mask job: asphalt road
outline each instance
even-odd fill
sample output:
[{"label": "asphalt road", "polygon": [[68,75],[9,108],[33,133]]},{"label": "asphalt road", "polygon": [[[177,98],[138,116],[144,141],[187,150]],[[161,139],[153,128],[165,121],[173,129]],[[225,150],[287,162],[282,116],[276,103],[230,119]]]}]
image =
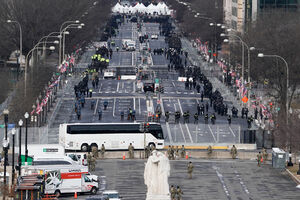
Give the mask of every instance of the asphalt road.
[{"label": "asphalt road", "polygon": [[[254,161],[229,160],[191,160],[194,165],[193,179],[188,179],[187,170],[188,161],[183,160],[170,161],[171,167],[171,171],[169,179],[169,185],[180,186],[183,191],[183,200],[205,200],[209,199],[228,200],[254,200],[258,199],[269,200],[281,200],[285,199],[294,200],[298,200],[300,195],[299,189],[296,189],[296,185],[284,172],[271,168],[270,164],[266,164],[259,168]],[[140,200],[145,199],[146,189],[143,176],[145,164],[146,160],[98,160],[95,174],[99,176],[106,176],[107,184],[107,189],[118,190],[124,200]],[[89,194],[79,196],[79,199],[85,199]]]},{"label": "asphalt road", "polygon": [[[200,143],[239,143],[242,131],[246,126],[246,120],[239,119],[233,119],[230,127],[228,124],[226,116],[217,116],[216,125],[204,124],[204,116],[199,116],[199,123],[195,125],[193,116],[197,109],[197,103],[204,104],[209,100],[200,101],[200,96],[195,89],[189,90],[185,89],[184,82],[179,82],[177,72],[172,71],[168,73],[167,66],[168,61],[164,55],[153,55],[153,51],[151,54],[153,65],[149,66],[154,70],[155,77],[159,79],[160,83],[164,88],[164,93],[159,95],[153,94],[148,97],[152,102],[154,111],[159,105],[163,112],[168,110],[171,114],[169,123],[165,123],[164,115],[160,121],[163,127],[166,144],[189,144],[194,145]],[[73,108],[75,103],[73,86],[80,81],[80,77],[73,77],[69,78],[66,88],[63,92],[57,110],[51,119],[51,124],[49,127],[49,136],[46,142],[53,143],[58,143],[57,131],[58,125],[62,123],[83,122],[121,122],[120,113],[122,111],[126,112],[129,108],[136,110],[136,121],[141,122],[145,120],[147,115],[146,96],[137,86],[136,81],[132,80],[107,80],[100,76],[99,87],[94,89],[92,98],[86,98],[86,105],[82,110],[81,120],[78,120]],[[140,55],[137,45],[137,51],[131,52],[121,50],[118,52],[113,48],[114,52],[110,64],[110,68],[119,67],[130,67],[134,69]],[[159,35],[159,29],[159,25],[154,23],[145,23],[142,29],[142,34],[156,34],[160,36],[155,40],[149,39],[149,46],[152,50],[158,48],[163,48],[167,46],[165,42],[164,37]],[[135,39],[138,45],[138,33],[136,29],[136,24],[126,23],[120,27],[118,37],[112,38],[120,48],[123,39]],[[190,122],[184,125],[181,117],[181,124],[174,124],[174,111],[190,112]],[[88,63],[93,51],[87,51],[77,66],[81,67]],[[97,110],[102,107],[103,113],[102,120],[98,120]],[[96,105],[95,109],[91,110],[90,106],[92,99],[96,101]],[[103,110],[103,101],[108,101],[108,110]],[[214,112],[210,107],[208,112],[209,116]],[[233,103],[228,101],[229,111]],[[88,88],[92,88],[91,81]]]}]

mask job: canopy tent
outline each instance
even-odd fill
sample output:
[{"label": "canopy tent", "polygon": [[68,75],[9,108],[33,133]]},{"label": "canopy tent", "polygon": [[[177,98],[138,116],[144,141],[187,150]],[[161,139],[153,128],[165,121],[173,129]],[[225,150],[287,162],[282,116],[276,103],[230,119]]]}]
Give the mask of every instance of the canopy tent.
[{"label": "canopy tent", "polygon": [[152,14],[156,13],[162,15],[170,15],[172,11],[168,7],[164,2],[161,2],[156,5],[153,5],[152,3],[146,7],[143,3],[138,3],[134,6],[123,6],[118,3],[112,8],[112,12],[117,13],[137,13],[135,12],[144,13]]},{"label": "canopy tent", "polygon": [[112,8],[112,12],[117,13],[121,12],[121,9],[124,7],[122,6],[118,3]]}]

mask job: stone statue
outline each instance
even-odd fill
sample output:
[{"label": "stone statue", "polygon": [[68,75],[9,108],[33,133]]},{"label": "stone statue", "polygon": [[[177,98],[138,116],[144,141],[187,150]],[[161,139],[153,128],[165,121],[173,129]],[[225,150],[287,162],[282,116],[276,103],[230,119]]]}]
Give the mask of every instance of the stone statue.
[{"label": "stone statue", "polygon": [[170,194],[169,189],[168,178],[170,174],[170,166],[168,158],[162,153],[157,151],[158,150],[154,150],[154,152],[153,150],[150,157],[149,157],[145,167],[144,175],[144,179],[145,183],[147,186],[147,193],[146,200],[170,200]]}]

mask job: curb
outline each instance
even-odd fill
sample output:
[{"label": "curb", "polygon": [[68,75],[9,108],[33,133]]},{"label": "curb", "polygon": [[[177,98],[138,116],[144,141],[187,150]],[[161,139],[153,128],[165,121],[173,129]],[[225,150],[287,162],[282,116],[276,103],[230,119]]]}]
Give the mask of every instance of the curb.
[{"label": "curb", "polygon": [[286,169],[286,171],[287,171],[289,176],[298,184],[300,184],[300,179],[291,172],[289,171],[291,170]]}]

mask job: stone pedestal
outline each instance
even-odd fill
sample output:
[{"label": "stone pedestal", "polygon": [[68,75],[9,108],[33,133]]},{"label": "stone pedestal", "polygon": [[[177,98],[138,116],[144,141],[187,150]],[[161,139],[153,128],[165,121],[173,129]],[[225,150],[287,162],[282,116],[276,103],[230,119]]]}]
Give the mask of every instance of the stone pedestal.
[{"label": "stone pedestal", "polygon": [[171,200],[170,196],[168,195],[147,195],[146,200]]}]

